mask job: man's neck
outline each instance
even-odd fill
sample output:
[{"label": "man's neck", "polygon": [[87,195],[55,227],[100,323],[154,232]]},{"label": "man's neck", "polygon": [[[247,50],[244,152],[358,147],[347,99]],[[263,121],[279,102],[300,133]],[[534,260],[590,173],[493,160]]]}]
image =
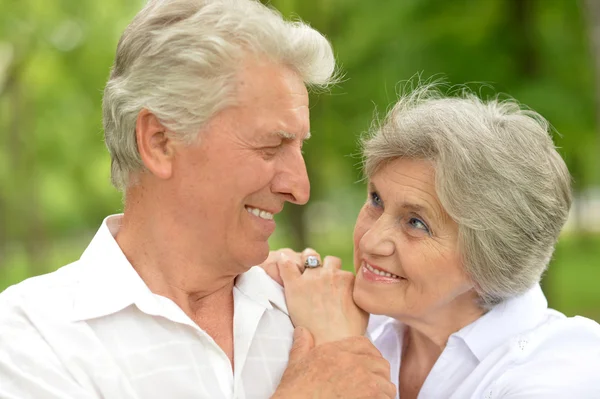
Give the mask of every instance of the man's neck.
[{"label": "man's neck", "polygon": [[227,268],[222,265],[214,265],[208,260],[203,259],[185,248],[184,239],[165,239],[171,236],[167,231],[159,231],[155,225],[138,223],[126,213],[122,221],[122,225],[115,238],[119,246],[133,267],[153,293],[170,298],[188,313],[187,309],[194,310],[193,305],[213,300],[222,300],[223,295],[213,295],[223,290],[231,292],[236,274],[226,274]]},{"label": "man's neck", "polygon": [[206,248],[206,243],[191,231],[183,230],[187,227],[178,221],[176,215],[179,211],[169,198],[162,198],[159,190],[154,189],[154,183],[150,176],[140,175],[141,183],[127,189],[125,209],[120,228],[115,238],[123,253],[152,292],[170,298],[188,314],[193,313],[193,303],[203,303],[202,298],[222,300],[223,296],[214,294],[223,289],[230,292],[239,271],[227,264],[227,260],[211,248]]},{"label": "man's neck", "polygon": [[199,297],[192,295],[188,296],[188,303],[189,315],[194,322],[209,335],[211,336],[218,346],[222,349],[229,359],[233,370],[234,362],[234,346],[233,331],[234,327],[233,323],[234,313],[233,288],[233,281],[226,286],[207,296]]},{"label": "man's neck", "polygon": [[[171,299],[195,323],[212,337],[233,363],[233,291],[236,275],[232,273],[227,274],[228,268],[200,257],[199,245],[187,245],[183,236],[179,239],[164,238],[181,236],[173,233],[173,228],[165,227],[166,221],[160,222],[160,216],[147,218],[148,213],[138,209],[126,208],[120,229],[115,238],[122,251],[138,274],[153,293]],[[205,252],[210,256],[210,251]]]}]

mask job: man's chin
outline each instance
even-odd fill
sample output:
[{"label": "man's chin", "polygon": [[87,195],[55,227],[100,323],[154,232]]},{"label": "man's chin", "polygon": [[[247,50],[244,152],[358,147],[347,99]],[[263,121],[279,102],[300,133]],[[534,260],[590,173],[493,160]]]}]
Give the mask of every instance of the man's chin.
[{"label": "man's chin", "polygon": [[246,255],[241,263],[245,268],[244,272],[248,270],[254,266],[260,265],[266,261],[269,255],[269,247],[268,242],[255,244],[251,249]]}]

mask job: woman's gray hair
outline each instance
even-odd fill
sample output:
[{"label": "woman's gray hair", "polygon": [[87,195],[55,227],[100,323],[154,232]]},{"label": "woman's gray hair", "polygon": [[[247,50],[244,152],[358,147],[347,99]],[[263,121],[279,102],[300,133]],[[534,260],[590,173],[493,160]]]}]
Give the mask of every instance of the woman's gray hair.
[{"label": "woman's gray hair", "polygon": [[533,110],[524,109],[514,100],[483,100],[465,90],[453,98],[444,96],[435,85],[423,85],[402,96],[382,123],[374,128],[363,140],[364,168],[366,176],[370,178],[389,161],[399,158],[427,159],[434,163],[436,191],[442,205],[459,226],[459,243],[465,271],[473,280],[484,307],[489,308],[509,298],[523,293],[539,281],[550,260],[560,232],[567,219],[571,203],[571,177],[549,134],[549,123]]},{"label": "woman's gray hair", "polygon": [[117,188],[124,190],[128,186],[131,173],[144,169],[137,147],[135,127],[138,114],[144,108],[156,115],[169,131],[186,143],[193,142],[204,124],[214,115],[234,102],[236,78],[244,57],[250,54],[284,65],[295,70],[308,87],[324,87],[335,81],[335,61],[331,45],[320,33],[303,23],[285,21],[278,12],[263,5],[255,0],[150,0],[126,29],[119,42],[114,65],[104,91],[103,106],[103,118],[106,144],[110,153],[112,181]]}]

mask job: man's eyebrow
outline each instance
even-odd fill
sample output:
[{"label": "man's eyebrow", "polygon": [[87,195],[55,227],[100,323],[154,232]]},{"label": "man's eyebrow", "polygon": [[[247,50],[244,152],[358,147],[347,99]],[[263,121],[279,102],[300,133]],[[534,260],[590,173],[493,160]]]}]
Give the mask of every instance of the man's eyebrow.
[{"label": "man's eyebrow", "polygon": [[[276,131],[275,134],[285,140],[293,140],[295,139],[297,135],[293,133],[291,133],[284,131]],[[311,136],[310,132],[307,132],[304,138],[304,141],[308,140]]]}]

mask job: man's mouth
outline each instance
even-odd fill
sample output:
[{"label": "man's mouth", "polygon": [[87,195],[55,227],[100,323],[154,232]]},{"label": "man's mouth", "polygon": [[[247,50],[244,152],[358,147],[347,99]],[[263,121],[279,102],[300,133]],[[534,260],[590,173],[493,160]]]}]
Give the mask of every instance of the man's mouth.
[{"label": "man's mouth", "polygon": [[273,220],[274,216],[273,213],[258,208],[254,208],[249,206],[245,207],[248,212],[248,213],[266,220]]}]

